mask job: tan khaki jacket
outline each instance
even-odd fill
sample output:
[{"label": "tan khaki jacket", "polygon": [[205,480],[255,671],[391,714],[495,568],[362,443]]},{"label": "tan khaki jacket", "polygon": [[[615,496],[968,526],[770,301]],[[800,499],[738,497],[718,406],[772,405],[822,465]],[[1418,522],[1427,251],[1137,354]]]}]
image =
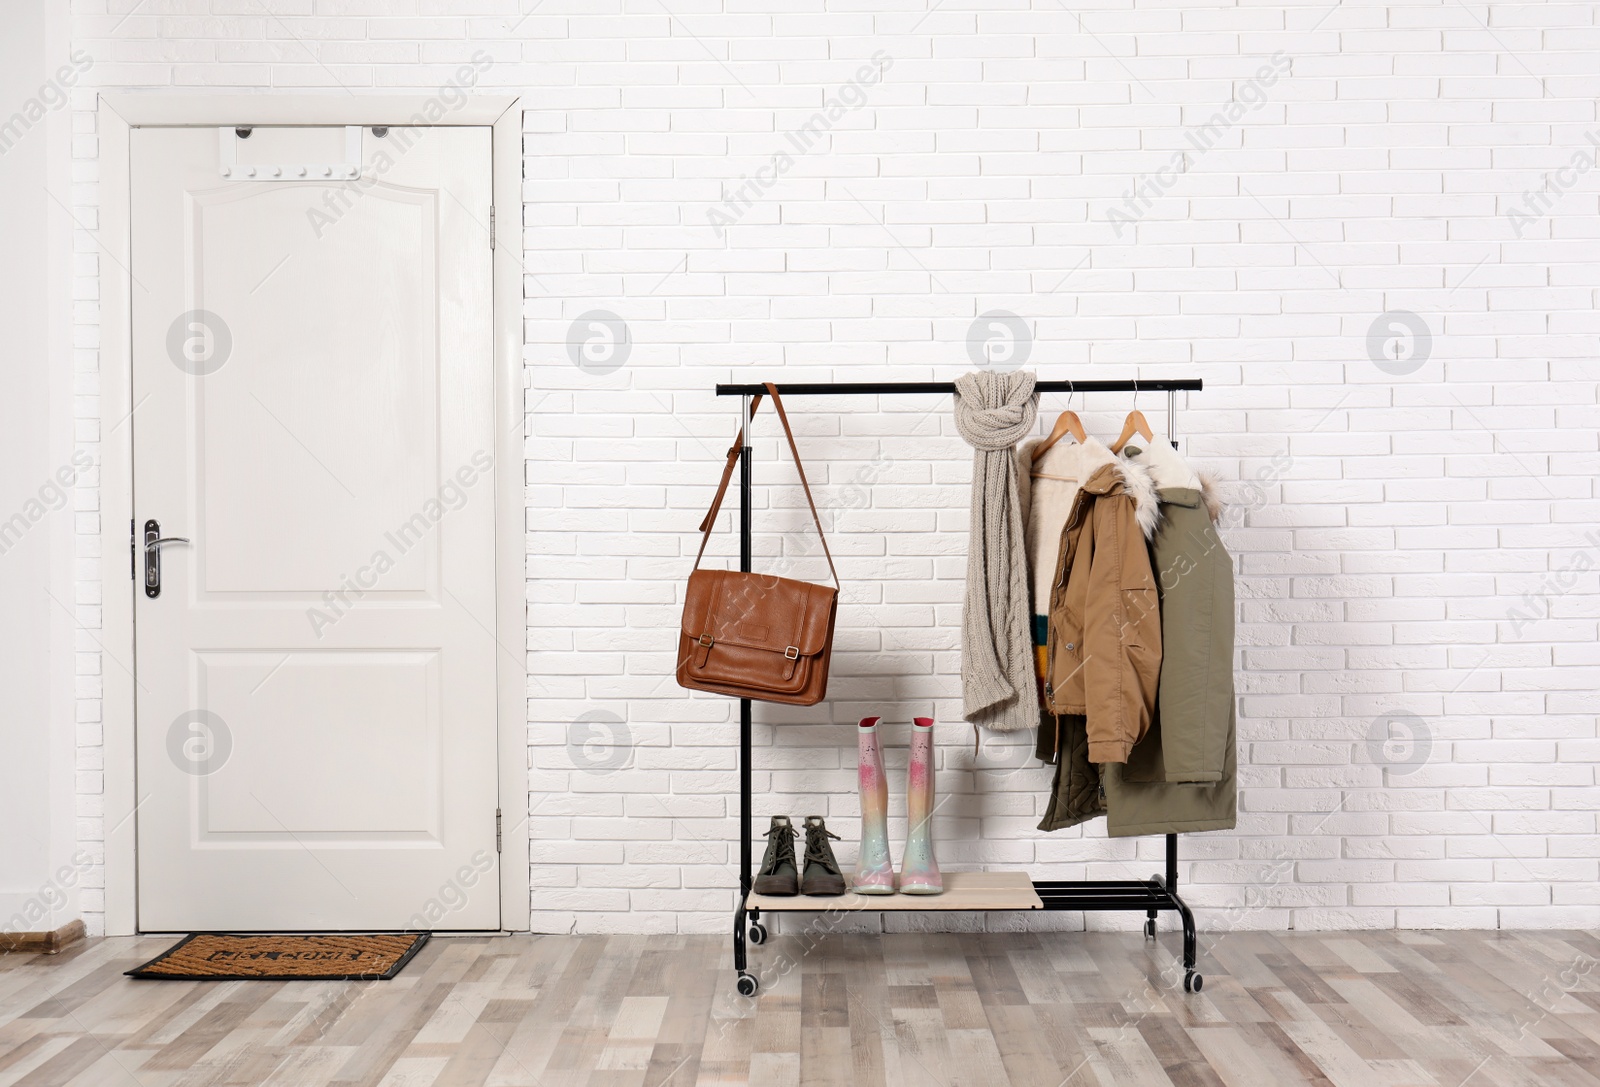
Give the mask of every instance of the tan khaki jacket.
[{"label": "tan khaki jacket", "polygon": [[1161,615],[1148,541],[1160,516],[1154,484],[1145,468],[1126,460],[1100,466],[1079,487],[1063,533],[1051,595],[1045,678],[1045,706],[1055,714],[1084,715],[1089,763],[1125,763],[1133,747],[1150,729],[1162,660]]}]

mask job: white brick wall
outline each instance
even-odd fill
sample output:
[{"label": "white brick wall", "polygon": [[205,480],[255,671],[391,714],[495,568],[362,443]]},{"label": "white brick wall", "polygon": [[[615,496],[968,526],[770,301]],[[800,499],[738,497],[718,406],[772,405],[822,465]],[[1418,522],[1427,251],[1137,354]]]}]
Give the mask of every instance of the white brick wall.
[{"label": "white brick wall", "polygon": [[[1186,453],[1220,472],[1246,513],[1225,532],[1240,573],[1240,829],[1184,839],[1184,881],[1206,927],[1600,926],[1596,689],[1600,686],[1597,392],[1600,33],[1594,4],[1113,5],[1079,12],[1052,3],[681,0],[263,0],[76,0],[76,28],[94,86],[430,92],[477,49],[495,58],[480,87],[525,97],[527,302],[533,928],[557,931],[725,931],[734,883],[736,706],[679,690],[670,678],[680,589],[738,405],[709,392],[726,379],[948,379],[968,369],[966,335],[979,313],[1014,312],[1035,337],[1027,364],[1048,377],[1203,377],[1178,422]],[[757,708],[756,813],[824,813],[853,839],[852,721],[881,712],[897,766],[913,713],[941,721],[941,856],[948,866],[1026,867],[1043,876],[1141,877],[1156,869],[1160,841],[1034,831],[1048,778],[1021,747],[988,740],[976,758],[959,713],[957,670],[969,459],[940,399],[795,401],[791,404],[845,582],[830,703],[812,710]],[[821,575],[806,517],[768,416],[758,428],[759,563]],[[568,361],[569,325],[592,309],[619,315],[634,344],[620,371],[593,377]],[[82,634],[82,837],[100,840],[99,662]],[[78,235],[82,441],[96,441],[96,245]],[[1432,353],[1413,374],[1389,375],[1369,358],[1369,328],[1395,309],[1422,315]],[[1418,714],[1432,749],[1422,764],[1375,765],[1366,738],[1377,717]],[[95,226],[93,114],[82,111],[73,198],[85,228]],[[1114,436],[1130,398],[1105,395],[1074,403],[1096,435]],[[583,751],[592,710],[624,721],[628,752]],[[751,202],[720,235],[707,216],[750,178]],[[94,493],[81,500],[85,578],[92,577]],[[788,137],[844,96],[803,154]],[[92,627],[100,588],[85,580],[79,600]],[[735,553],[726,513],[714,553]]]}]

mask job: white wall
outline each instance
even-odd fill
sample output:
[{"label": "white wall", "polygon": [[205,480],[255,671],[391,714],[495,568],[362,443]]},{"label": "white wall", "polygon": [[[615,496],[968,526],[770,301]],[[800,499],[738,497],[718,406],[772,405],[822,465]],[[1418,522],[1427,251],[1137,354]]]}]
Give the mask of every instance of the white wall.
[{"label": "white wall", "polygon": [[[539,930],[726,931],[733,882],[735,706],[678,690],[671,677],[677,606],[736,405],[709,395],[714,381],[952,377],[970,368],[967,337],[979,314],[1014,313],[1033,339],[1026,363],[1048,377],[1197,376],[1207,383],[1178,419],[1187,452],[1226,478],[1242,515],[1225,532],[1240,572],[1241,814],[1238,831],[1185,838],[1183,879],[1208,928],[1600,925],[1597,518],[1597,339],[1600,35],[1593,4],[1126,5],[1087,11],[981,3],[600,3],[571,0],[300,0],[263,10],[192,0],[181,15],[153,5],[110,16],[84,6],[74,25],[98,87],[432,92],[478,50],[494,59],[479,88],[525,96],[531,593],[533,926]],[[949,866],[1027,867],[1039,875],[1142,877],[1156,869],[1160,842],[1034,832],[1048,776],[1017,748],[988,742],[976,758],[957,706],[958,633],[970,458],[941,401],[793,403],[846,584],[830,704],[811,710],[758,709],[757,814],[821,812],[853,838],[852,720],[871,711],[899,724],[932,708],[941,722],[941,856]],[[805,516],[767,419],[759,426],[761,563],[819,576]],[[575,319],[599,309],[625,322],[632,352],[612,374],[585,372],[568,354]],[[1114,436],[1130,398],[1094,396],[1083,413],[1092,432]],[[1367,742],[1400,712],[1420,718],[1412,748]],[[1375,363],[1409,318],[1432,342],[1401,333],[1402,374]],[[78,296],[93,298],[95,254],[80,234]],[[95,143],[75,144],[79,174],[93,178]],[[93,307],[82,308],[74,335],[95,342]],[[95,812],[98,776],[84,774],[84,812]],[[734,554],[725,516],[717,556]],[[79,712],[98,720],[91,686]],[[747,209],[722,203],[747,187]]]},{"label": "white wall", "polygon": [[74,430],[72,357],[67,339],[70,326],[67,210],[74,198],[69,176],[71,115],[66,95],[54,85],[54,70],[67,59],[69,22],[66,5],[40,0],[9,3],[0,19],[0,319],[4,395],[0,397],[0,627],[0,931],[50,931],[75,917],[82,865],[74,861],[75,728],[74,678],[73,627],[78,606],[73,555],[75,528],[75,483],[96,481],[72,461]]}]

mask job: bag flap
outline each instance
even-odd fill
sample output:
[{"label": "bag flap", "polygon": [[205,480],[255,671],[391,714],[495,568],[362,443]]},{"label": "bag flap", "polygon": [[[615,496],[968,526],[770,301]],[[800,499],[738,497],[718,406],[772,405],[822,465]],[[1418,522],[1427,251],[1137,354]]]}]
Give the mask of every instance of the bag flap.
[{"label": "bag flap", "polygon": [[689,578],[682,623],[682,633],[693,640],[709,634],[714,643],[726,643],[783,654],[792,645],[803,655],[817,655],[825,648],[837,592],[836,588],[763,574],[722,570],[696,569]]}]

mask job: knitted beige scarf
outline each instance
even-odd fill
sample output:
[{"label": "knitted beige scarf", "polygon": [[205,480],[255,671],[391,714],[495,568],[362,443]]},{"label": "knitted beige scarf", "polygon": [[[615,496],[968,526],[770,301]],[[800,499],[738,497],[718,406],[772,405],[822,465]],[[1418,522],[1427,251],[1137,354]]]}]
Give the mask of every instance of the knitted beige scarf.
[{"label": "knitted beige scarf", "polygon": [[1028,371],[1005,373],[977,371],[956,380],[955,417],[958,432],[974,449],[967,583],[963,614],[962,683],[965,721],[1004,732],[1037,726],[1040,710],[1036,686],[1024,528],[1021,517],[1014,447],[1029,431],[1036,417],[1035,375]]}]

